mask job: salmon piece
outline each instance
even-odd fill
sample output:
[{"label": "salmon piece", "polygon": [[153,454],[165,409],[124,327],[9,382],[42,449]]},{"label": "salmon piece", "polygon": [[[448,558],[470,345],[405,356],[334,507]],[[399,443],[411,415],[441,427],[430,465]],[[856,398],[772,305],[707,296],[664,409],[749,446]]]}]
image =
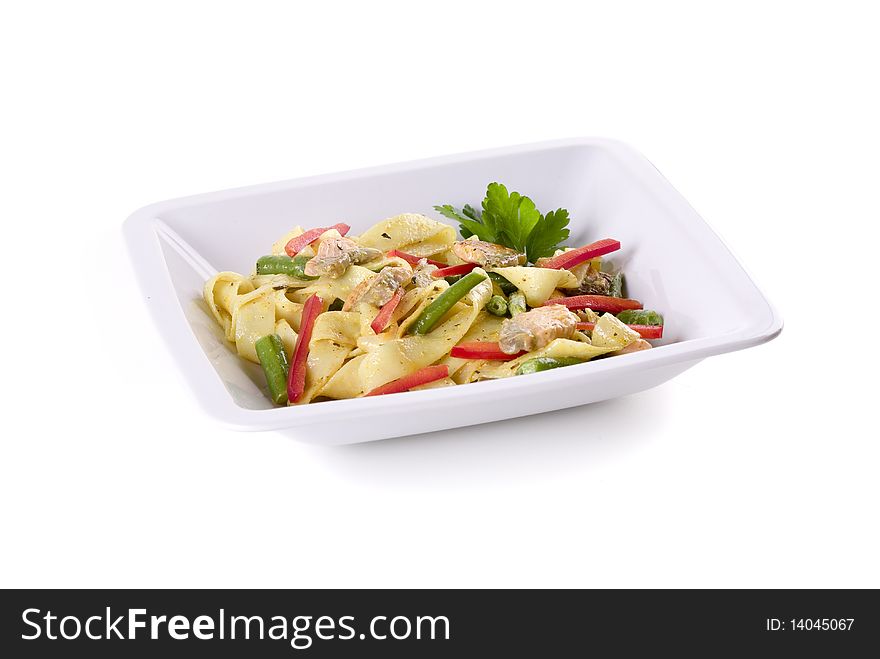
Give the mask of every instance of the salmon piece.
[{"label": "salmon piece", "polygon": [[572,338],[579,320],[578,316],[570,311],[564,305],[555,304],[540,307],[518,314],[512,318],[504,320],[501,325],[499,345],[502,351],[507,354],[516,354],[522,351],[531,352],[544,347],[557,338]]},{"label": "salmon piece", "polygon": [[412,272],[409,268],[388,266],[382,269],[375,278],[370,279],[370,284],[362,296],[361,301],[380,307],[390,301],[396,291],[403,285],[411,279]]},{"label": "salmon piece", "polygon": [[429,263],[427,259],[423,258],[418,263],[412,274],[412,281],[415,286],[420,288],[429,286],[437,280],[431,275],[438,267]]},{"label": "salmon piece", "polygon": [[390,301],[397,289],[411,280],[412,272],[408,267],[386,266],[376,276],[363,280],[350,293],[343,306],[342,311],[352,311],[361,301],[379,307]]},{"label": "salmon piece", "polygon": [[575,292],[577,294],[602,295],[608,296],[611,295],[611,288],[613,275],[603,272],[597,272],[588,267]]},{"label": "salmon piece", "polygon": [[352,311],[357,304],[369,288],[374,276],[363,280],[353,288],[344,302],[342,309],[344,312]]},{"label": "salmon piece", "polygon": [[315,256],[306,263],[304,270],[306,275],[313,276],[327,275],[333,278],[340,277],[351,265],[368,262],[382,256],[381,250],[362,247],[349,238],[341,237],[330,237],[321,240]]},{"label": "salmon piece", "polygon": [[506,267],[526,264],[526,255],[509,248],[489,242],[474,240],[464,240],[453,243],[452,250],[455,255],[466,262],[475,264],[483,268]]}]

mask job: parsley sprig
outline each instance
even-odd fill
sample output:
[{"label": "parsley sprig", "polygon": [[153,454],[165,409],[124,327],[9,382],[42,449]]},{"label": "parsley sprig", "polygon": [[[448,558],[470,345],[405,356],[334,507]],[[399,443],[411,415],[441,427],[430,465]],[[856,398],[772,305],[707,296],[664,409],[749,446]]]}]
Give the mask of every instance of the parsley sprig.
[{"label": "parsley sprig", "polygon": [[460,211],[448,204],[434,207],[442,215],[458,222],[461,234],[465,239],[473,235],[481,240],[502,245],[526,254],[529,261],[533,263],[539,258],[551,256],[569,236],[569,215],[567,210],[562,208],[543,214],[539,212],[531,199],[517,192],[509,192],[503,184],[495,182],[488,184],[486,195],[481,204],[482,210],[478,211],[466,203]]}]

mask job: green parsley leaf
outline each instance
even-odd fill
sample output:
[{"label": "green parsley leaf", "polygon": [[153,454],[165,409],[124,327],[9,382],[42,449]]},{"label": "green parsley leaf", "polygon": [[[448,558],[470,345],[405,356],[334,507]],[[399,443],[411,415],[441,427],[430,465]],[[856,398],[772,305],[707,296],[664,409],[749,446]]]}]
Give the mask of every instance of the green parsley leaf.
[{"label": "green parsley leaf", "polygon": [[[465,238],[476,235],[482,240],[490,242],[495,242],[494,237],[494,233],[489,233],[488,229],[484,229],[478,217],[476,220],[465,216],[451,205],[448,204],[440,206],[434,206],[434,209],[446,217],[459,222],[461,235]],[[490,234],[493,238],[482,237]],[[473,210],[470,206],[466,206],[467,209]]]},{"label": "green parsley leaf", "polygon": [[552,211],[541,218],[530,234],[526,246],[526,253],[530,262],[536,262],[539,258],[552,256],[559,245],[568,239],[570,231],[566,228],[569,222],[569,215],[567,210],[562,208]]},{"label": "green parsley leaf", "polygon": [[499,183],[491,183],[487,189],[486,196],[483,202],[482,222],[498,227],[496,234],[500,239],[502,244],[512,249],[525,253],[526,243],[529,235],[540,219],[540,214],[532,201],[516,192],[509,193],[505,186]]},{"label": "green parsley leaf", "polygon": [[457,221],[467,220],[469,218],[465,217],[450,204],[446,204],[444,205],[435,205],[433,208],[447,218]]},{"label": "green parsley leaf", "polygon": [[462,213],[469,218],[479,221],[480,220],[480,216],[476,210],[471,206],[469,204],[465,204],[462,209]]},{"label": "green parsley leaf", "polygon": [[481,240],[502,245],[526,254],[530,262],[534,262],[539,258],[552,255],[561,243],[569,237],[569,231],[565,228],[569,221],[568,213],[564,208],[553,211],[544,216],[537,209],[531,199],[516,192],[509,192],[503,184],[493,181],[487,188],[486,196],[481,203],[482,213],[466,204],[460,211],[448,204],[433,207],[447,218],[457,221],[463,238],[474,236]]},{"label": "green parsley leaf", "polygon": [[[479,214],[473,207],[468,204],[465,204],[462,209],[462,214],[471,219],[479,222],[481,219]],[[467,238],[473,234],[465,228],[461,226],[460,230],[463,238]]]}]

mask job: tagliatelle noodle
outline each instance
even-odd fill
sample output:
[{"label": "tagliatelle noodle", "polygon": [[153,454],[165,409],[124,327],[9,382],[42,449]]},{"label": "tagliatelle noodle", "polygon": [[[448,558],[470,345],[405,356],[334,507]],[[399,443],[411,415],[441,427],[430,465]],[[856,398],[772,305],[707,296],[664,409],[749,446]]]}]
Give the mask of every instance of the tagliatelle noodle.
[{"label": "tagliatelle noodle", "polygon": [[442,322],[425,335],[416,334],[406,335],[382,345],[377,349],[366,354],[358,369],[361,389],[364,393],[434,363],[447,355],[453,346],[457,344],[470,328],[491,296],[492,289],[491,282],[488,278],[473,288],[465,297],[468,303],[464,308]]},{"label": "tagliatelle noodle", "polygon": [[579,284],[575,276],[567,270],[519,266],[499,268],[491,270],[504,277],[522,291],[529,306],[534,307],[540,306],[550,298],[556,288],[576,288]]},{"label": "tagliatelle noodle", "polygon": [[231,323],[237,351],[240,356],[252,362],[259,363],[254,343],[260,338],[274,332],[275,326],[275,290],[270,286],[265,286],[245,294],[237,296],[233,304]]},{"label": "tagliatelle noodle", "polygon": [[341,367],[356,345],[361,326],[360,314],[356,312],[333,311],[322,313],[317,317],[309,346],[308,365],[306,376],[305,390],[296,404],[304,404],[310,402]]},{"label": "tagliatelle noodle", "polygon": [[448,250],[456,238],[456,231],[452,226],[431,219],[421,214],[405,213],[381,221],[360,235],[358,242],[363,246],[379,249],[383,251],[398,250],[420,257],[427,257]]},{"label": "tagliatelle noodle", "polygon": [[233,342],[234,338],[231,319],[233,304],[238,295],[255,290],[253,284],[240,274],[228,271],[224,271],[217,274],[206,282],[203,292],[204,300],[218,323],[223,328],[226,339]]}]

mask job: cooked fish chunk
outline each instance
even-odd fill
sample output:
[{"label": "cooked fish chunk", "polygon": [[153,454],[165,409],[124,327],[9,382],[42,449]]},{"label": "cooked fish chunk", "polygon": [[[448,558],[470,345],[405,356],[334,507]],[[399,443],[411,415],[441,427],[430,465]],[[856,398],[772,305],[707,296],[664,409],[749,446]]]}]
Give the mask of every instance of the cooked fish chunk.
[{"label": "cooked fish chunk", "polygon": [[382,252],[377,249],[362,247],[349,238],[341,237],[330,237],[320,240],[316,255],[306,263],[304,270],[306,275],[315,276],[328,275],[333,278],[341,276],[351,265],[368,262],[382,256]]},{"label": "cooked fish chunk", "polygon": [[587,268],[581,281],[579,286],[576,290],[576,294],[605,295],[610,295],[612,281],[614,277],[608,273],[596,271],[591,268]]},{"label": "cooked fish chunk", "polygon": [[380,307],[390,301],[396,291],[411,278],[411,269],[403,267],[393,267],[389,266],[384,268],[374,277],[369,280],[370,284],[365,291],[360,301],[376,306]]},{"label": "cooked fish chunk", "polygon": [[350,293],[343,306],[342,311],[351,311],[359,302],[364,302],[381,307],[391,299],[399,287],[410,281],[412,274],[411,269],[407,267],[387,266],[377,274],[360,282]]},{"label": "cooked fish chunk", "polygon": [[353,310],[368,289],[372,280],[376,277],[368,277],[360,282],[351,290],[342,307],[342,311],[348,312]]},{"label": "cooked fish chunk", "polygon": [[431,285],[435,280],[432,273],[439,268],[432,264],[428,263],[427,259],[422,258],[418,263],[412,274],[412,281],[415,286],[421,288]]},{"label": "cooked fish chunk", "polygon": [[555,304],[536,308],[526,312],[518,314],[512,318],[504,320],[501,326],[499,343],[502,351],[507,354],[515,354],[521,351],[533,351],[544,347],[557,338],[571,338],[574,334],[579,317],[562,305]]},{"label": "cooked fish chunk", "polygon": [[599,315],[591,309],[585,308],[574,312],[578,315],[580,321],[587,322],[596,323],[599,319]]},{"label": "cooked fish chunk", "polygon": [[453,244],[452,249],[453,253],[466,262],[476,264],[482,267],[506,267],[526,264],[526,255],[509,248],[489,242],[474,240],[463,240]]}]

